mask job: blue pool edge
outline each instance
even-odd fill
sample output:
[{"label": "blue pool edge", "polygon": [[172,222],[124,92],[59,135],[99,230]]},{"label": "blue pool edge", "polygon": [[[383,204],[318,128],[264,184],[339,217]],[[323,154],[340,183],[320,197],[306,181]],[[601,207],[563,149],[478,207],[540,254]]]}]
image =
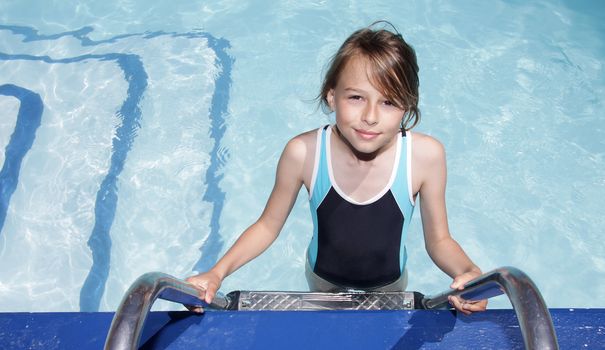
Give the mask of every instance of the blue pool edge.
[{"label": "blue pool edge", "polygon": [[[515,314],[512,309],[501,309],[465,316],[448,310],[375,311],[209,311],[200,316],[186,311],[151,312],[147,319],[139,347],[146,349],[187,349],[193,346],[197,348],[241,348],[250,349],[273,348],[404,348],[409,349],[442,347],[451,348],[474,347],[511,349],[523,348],[523,341]],[[92,349],[102,348],[113,317],[114,312],[49,312],[45,313],[0,313],[0,348],[57,349],[69,348]],[[560,348],[605,348],[605,309],[550,309]]]}]

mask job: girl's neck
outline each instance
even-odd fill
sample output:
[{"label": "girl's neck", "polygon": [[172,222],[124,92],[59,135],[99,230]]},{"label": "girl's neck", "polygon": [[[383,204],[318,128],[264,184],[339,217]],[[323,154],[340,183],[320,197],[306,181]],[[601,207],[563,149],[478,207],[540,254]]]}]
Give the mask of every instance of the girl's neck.
[{"label": "girl's neck", "polygon": [[[391,178],[393,178],[396,167],[397,158],[398,140],[394,138],[393,142],[377,151],[369,154],[357,151],[349,144],[336,127],[333,127],[330,139],[328,162],[332,184],[338,193],[345,198],[349,198],[354,203],[365,203],[369,200],[386,191],[389,187]],[[392,144],[395,147],[388,147]]]}]

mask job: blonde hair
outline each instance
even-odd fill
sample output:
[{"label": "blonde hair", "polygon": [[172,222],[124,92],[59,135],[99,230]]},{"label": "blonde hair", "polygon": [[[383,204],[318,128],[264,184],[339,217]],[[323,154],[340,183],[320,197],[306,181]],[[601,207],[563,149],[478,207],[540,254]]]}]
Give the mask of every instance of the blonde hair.
[{"label": "blonde hair", "polygon": [[400,34],[383,29],[376,30],[371,28],[374,24],[368,27],[358,30],[348,37],[331,60],[318,97],[323,108],[330,109],[327,97],[330,90],[334,89],[345,66],[353,57],[361,56],[367,60],[371,82],[379,91],[397,107],[405,110],[401,125],[404,130],[411,130],[420,121],[420,112],[418,107],[419,95],[418,91],[419,85],[418,72],[419,70],[414,49],[406,42]]}]

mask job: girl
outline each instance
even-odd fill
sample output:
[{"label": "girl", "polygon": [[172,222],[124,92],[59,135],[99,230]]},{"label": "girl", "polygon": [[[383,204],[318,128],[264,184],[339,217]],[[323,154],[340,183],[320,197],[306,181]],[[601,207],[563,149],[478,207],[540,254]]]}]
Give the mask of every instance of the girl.
[{"label": "girl", "polygon": [[[375,30],[371,26],[353,33],[342,45],[332,60],[320,93],[321,105],[335,113],[335,124],[298,135],[288,142],[279,160],[274,187],[264,210],[259,219],[244,232],[211,270],[186,279],[200,290],[200,298],[210,303],[224,278],[263,252],[277,237],[294,203],[301,186],[305,186],[309,194],[314,233],[307,252],[306,277],[312,291],[335,291],[351,289],[390,291],[404,291],[407,283],[405,241],[411,217],[419,197],[426,250],[436,265],[454,279],[451,288],[461,289],[465,283],[481,275],[481,271],[469,258],[449,233],[445,203],[446,164],[443,146],[433,137],[410,131],[419,121],[418,98],[418,68],[414,51],[400,35],[383,29]],[[471,302],[452,297],[449,302],[458,310],[466,314],[485,310],[487,301]]]}]

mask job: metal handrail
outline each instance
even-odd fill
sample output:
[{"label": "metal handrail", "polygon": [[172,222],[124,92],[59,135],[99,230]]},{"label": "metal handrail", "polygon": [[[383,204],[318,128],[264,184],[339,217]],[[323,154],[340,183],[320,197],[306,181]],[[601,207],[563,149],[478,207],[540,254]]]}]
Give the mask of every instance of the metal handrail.
[{"label": "metal handrail", "polygon": [[[421,302],[423,307],[427,309],[434,309],[448,306],[448,296],[459,296],[468,300],[481,300],[506,293],[509,298],[518,318],[526,349],[559,349],[551,317],[539,291],[529,277],[521,271],[512,267],[503,267],[487,273],[467,283],[463,290],[448,290],[433,296],[424,297]],[[199,292],[190,284],[169,275],[158,272],[152,272],[143,275],[136,280],[127,292],[114,316],[105,344],[105,350],[126,350],[137,349],[145,319],[155,300],[159,298],[187,305],[199,306],[217,309],[228,309],[233,304],[229,297],[218,292],[212,303],[208,305],[198,298]]]},{"label": "metal handrail", "polygon": [[225,309],[229,303],[229,299],[218,292],[210,306],[198,299],[199,291],[190,284],[164,273],[156,272],[150,272],[139,277],[129,288],[113,318],[104,348],[108,350],[124,350],[137,349],[142,329],[148,313],[156,299],[160,298],[188,305]]},{"label": "metal handrail", "polygon": [[552,320],[546,305],[538,289],[530,278],[519,269],[512,267],[502,267],[487,273],[467,283],[463,290],[449,290],[433,296],[425,297],[422,302],[425,308],[430,309],[440,308],[448,304],[448,296],[459,296],[466,300],[480,300],[506,293],[517,316],[526,349],[559,349],[557,340]]}]

